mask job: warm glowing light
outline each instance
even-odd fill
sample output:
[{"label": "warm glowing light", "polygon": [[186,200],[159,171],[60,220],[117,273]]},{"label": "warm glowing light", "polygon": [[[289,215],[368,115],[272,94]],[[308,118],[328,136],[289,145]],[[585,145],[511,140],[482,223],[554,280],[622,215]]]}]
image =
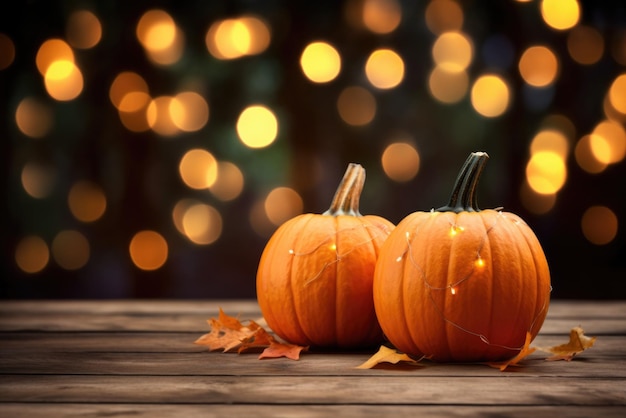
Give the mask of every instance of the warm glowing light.
[{"label": "warm glowing light", "polygon": [[362,15],[364,25],[372,32],[380,34],[386,34],[395,30],[400,23],[402,15],[401,5],[399,4],[398,0],[364,0]]},{"label": "warm glowing light", "polygon": [[440,35],[435,42],[432,49],[432,53],[435,64],[450,72],[459,72],[465,70],[471,63],[473,55],[473,47],[469,38],[464,34],[455,30],[454,32],[446,32]]},{"label": "warm glowing light", "polygon": [[47,69],[44,76],[45,87],[48,93],[52,98],[61,101],[67,101],[75,99],[82,92],[84,83],[83,77],[79,68],[75,65],[73,61],[65,60],[59,60],[51,62]]},{"label": "warm glowing light", "polygon": [[39,73],[43,76],[45,76],[49,66],[56,61],[67,61],[74,62],[74,54],[70,46],[64,41],[60,39],[49,39],[42,44],[38,50],[36,57],[36,63]]},{"label": "warm glowing light", "polygon": [[589,65],[597,63],[601,58],[604,52],[604,40],[598,29],[588,26],[578,25],[569,32],[567,40],[567,47],[570,55],[577,63],[585,65]]},{"label": "warm glowing light", "polygon": [[277,187],[268,194],[264,202],[264,207],[266,215],[270,222],[277,226],[292,218],[297,215],[301,214],[303,209],[303,201],[299,194],[294,190],[288,187]]},{"label": "warm glowing light", "polygon": [[153,9],[144,13],[140,18],[136,27],[136,34],[137,38],[143,47],[148,50],[164,50],[170,47],[174,42],[176,35],[176,25],[172,17],[165,11],[157,9]]},{"label": "warm glowing light", "polygon": [[610,120],[604,120],[595,126],[590,136],[590,140],[591,150],[594,156],[599,162],[609,164],[617,163],[623,160],[626,155],[626,131],[621,123]]},{"label": "warm glowing light", "polygon": [[545,129],[537,133],[531,142],[530,149],[531,155],[543,151],[551,151],[557,153],[564,161],[567,157],[569,152],[569,142],[566,136],[560,131],[553,129]]},{"label": "warm glowing light", "polygon": [[457,293],[457,287],[453,287],[455,286],[451,287],[450,288],[450,292],[452,295],[456,295]]},{"label": "warm glowing light", "polygon": [[626,73],[622,73],[614,80],[610,87],[609,92],[609,100],[613,108],[618,112],[622,114],[626,115]]},{"label": "warm glowing light", "polygon": [[78,220],[82,222],[93,222],[101,218],[106,211],[107,203],[106,195],[100,186],[90,181],[84,180],[75,182],[70,189],[68,196],[68,206],[73,216]]},{"label": "warm glowing light", "polygon": [[486,264],[483,258],[479,256],[475,261],[475,267],[480,268],[481,268],[485,267],[485,263]]},{"label": "warm glowing light", "polygon": [[558,154],[552,151],[541,151],[533,154],[526,166],[526,174],[527,182],[534,191],[541,194],[552,194],[557,192],[561,189],[565,182],[567,177],[567,169],[563,158]]},{"label": "warm glowing light", "polygon": [[387,146],[383,152],[381,159],[382,166],[385,173],[390,179],[399,182],[407,182],[414,178],[418,173],[420,165],[420,157],[418,152],[413,144],[405,142],[396,142]]},{"label": "warm glowing light", "polygon": [[300,65],[303,72],[308,79],[317,83],[325,83],[334,80],[341,70],[341,58],[337,50],[331,45],[325,42],[313,42],[306,46],[300,58]]},{"label": "warm glowing light", "polygon": [[225,161],[218,161],[218,173],[216,181],[209,188],[212,194],[220,200],[225,201],[229,201],[233,200],[239,196],[243,190],[244,186],[244,175],[237,165],[231,162]]},{"label": "warm glowing light", "polygon": [[179,129],[175,123],[172,116],[172,109],[176,112],[176,103],[174,98],[169,96],[161,96],[153,99],[149,104],[146,111],[146,119],[149,126],[154,132],[162,136],[173,136],[179,133]]},{"label": "warm glowing light", "polygon": [[618,218],[612,210],[604,206],[592,206],[586,210],[581,219],[581,226],[583,234],[587,240],[596,245],[606,245],[613,241],[617,235],[618,229]]},{"label": "warm glowing light", "polygon": [[41,138],[47,135],[51,130],[54,122],[52,110],[45,104],[37,99],[30,97],[26,97],[19,102],[15,114],[15,120],[18,127],[23,134],[32,138]]},{"label": "warm glowing light", "polygon": [[337,250],[337,246],[335,242],[331,243],[328,247],[330,251],[335,251]]},{"label": "warm glowing light", "polygon": [[147,83],[141,76],[136,73],[127,71],[118,74],[113,81],[109,90],[109,97],[113,105],[119,109],[122,101],[129,93],[140,92],[147,95],[149,92]]},{"label": "warm glowing light", "polygon": [[6,69],[14,62],[15,56],[15,45],[10,37],[0,32],[0,70]]},{"label": "warm glowing light", "polygon": [[449,235],[450,237],[454,237],[460,233],[464,231],[464,227],[455,224],[450,226]]},{"label": "warm glowing light", "polygon": [[546,24],[554,29],[561,30],[569,29],[575,26],[578,22],[580,18],[580,6],[578,0],[542,0],[540,5],[542,17]]},{"label": "warm glowing light", "polygon": [[135,234],[132,238],[129,247],[129,253],[132,261],[139,269],[151,271],[159,269],[167,261],[168,255],[168,244],[161,234],[155,231],[149,230],[144,230]]},{"label": "warm glowing light", "polygon": [[48,246],[44,240],[40,237],[35,235],[31,235],[23,238],[17,244],[15,252],[15,260],[18,267],[26,273],[34,274],[43,270],[49,262],[50,254]]},{"label": "warm glowing light", "polygon": [[425,16],[426,24],[430,31],[436,35],[448,31],[454,31],[459,30],[463,27],[464,16],[463,11],[457,0],[431,0],[428,4],[425,11]]},{"label": "warm glowing light", "polygon": [[434,98],[440,102],[447,104],[451,104],[456,103],[463,99],[467,93],[469,84],[469,77],[465,71],[449,71],[440,66],[435,66],[431,72],[428,81],[429,91]]},{"label": "warm glowing light", "polygon": [[248,55],[255,55],[261,53],[266,50],[270,43],[271,39],[271,34],[268,24],[262,19],[258,17],[250,15],[237,18],[221,20],[213,23],[207,32],[205,38],[205,43],[208,50],[214,57],[225,60],[239,58]]},{"label": "warm glowing light", "polygon": [[252,206],[249,213],[249,221],[250,225],[257,235],[261,237],[267,238],[276,230],[276,225],[269,220],[265,208],[265,199],[258,199]]},{"label": "warm glowing light", "polygon": [[518,67],[520,74],[526,83],[534,87],[545,87],[553,83],[557,76],[559,69],[558,61],[556,56],[548,47],[542,46],[533,46],[526,49],[520,58]]},{"label": "warm glowing light", "polygon": [[136,91],[127,94],[123,97],[119,105],[119,117],[124,127],[133,132],[144,132],[150,130],[150,125],[147,117],[148,115],[148,108],[152,103],[152,99],[147,93]]},{"label": "warm glowing light", "polygon": [[205,189],[211,187],[217,179],[218,169],[217,161],[211,153],[203,149],[196,148],[187,151],[180,161],[179,168],[180,175],[184,183],[189,187],[195,189]]},{"label": "warm glowing light", "polygon": [[258,105],[254,105],[246,108],[240,115],[237,121],[236,128],[239,138],[247,147],[254,148],[263,148],[268,146],[274,142],[278,133],[278,122],[276,117],[272,111],[264,106]]},{"label": "warm glowing light", "polygon": [[86,237],[80,232],[73,230],[65,230],[58,233],[53,240],[51,247],[52,256],[58,265],[67,270],[78,270],[86,265],[90,256],[90,246]]},{"label": "warm glowing light", "polygon": [[477,112],[483,116],[488,117],[496,117],[501,115],[508,109],[510,97],[509,87],[501,77],[497,75],[483,75],[476,80],[471,90],[471,99],[472,105]]},{"label": "warm glowing light", "polygon": [[596,158],[592,150],[591,143],[591,135],[584,135],[577,143],[574,152],[575,159],[578,165],[585,171],[592,174],[596,174],[602,172],[607,168],[608,164],[600,161]]},{"label": "warm glowing light", "polygon": [[338,99],[337,104],[338,111],[343,121],[352,126],[363,126],[369,124],[375,116],[376,112],[376,100],[372,94],[366,89],[358,86],[346,87],[341,93]]},{"label": "warm glowing light", "polygon": [[75,48],[82,49],[88,49],[92,48],[98,44],[102,37],[102,27],[100,22],[96,15],[90,11],[86,10],[77,10],[79,11],[72,12],[68,18],[66,26],[66,36],[69,44]]},{"label": "warm glowing light", "polygon": [[200,130],[207,124],[209,117],[209,106],[203,96],[195,92],[190,91],[177,94],[170,103],[169,113],[173,123],[179,129],[186,132],[194,132]]},{"label": "warm glowing light", "polygon": [[369,56],[366,63],[365,70],[368,81],[375,87],[381,89],[390,89],[395,87],[401,83],[404,77],[404,62],[400,56],[394,51],[389,49],[378,49]]},{"label": "warm glowing light", "polygon": [[48,197],[51,193],[56,182],[56,170],[52,166],[35,162],[30,162],[25,164],[22,170],[21,177],[22,186],[27,193],[32,197],[40,199]]},{"label": "warm glowing light", "polygon": [[182,217],[182,226],[184,233],[190,241],[200,245],[206,245],[214,243],[220,236],[222,232],[222,218],[218,210],[211,206],[203,203],[196,203],[186,208]]}]

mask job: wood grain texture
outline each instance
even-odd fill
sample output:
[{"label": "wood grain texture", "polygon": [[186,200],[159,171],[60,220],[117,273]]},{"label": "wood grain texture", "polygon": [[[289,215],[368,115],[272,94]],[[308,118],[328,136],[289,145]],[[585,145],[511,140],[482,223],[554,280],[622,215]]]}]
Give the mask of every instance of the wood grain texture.
[{"label": "wood grain texture", "polygon": [[209,330],[206,319],[217,316],[220,307],[228,314],[263,322],[255,301],[3,301],[0,305],[0,417],[79,416],[161,416],[166,417],[259,416],[319,417],[324,416],[360,417],[399,416],[465,417],[472,416],[551,417],[626,416],[626,301],[554,301],[545,324],[533,346],[546,347],[566,342],[570,328],[581,325],[588,335],[598,337],[595,345],[571,361],[546,361],[547,354],[537,350],[519,366],[503,372],[482,364],[439,364],[423,361],[416,366],[382,366],[369,370],[355,369],[376,350],[344,352],[309,350],[297,361],[282,359],[258,360],[258,353],[243,354],[211,352],[193,342]]}]

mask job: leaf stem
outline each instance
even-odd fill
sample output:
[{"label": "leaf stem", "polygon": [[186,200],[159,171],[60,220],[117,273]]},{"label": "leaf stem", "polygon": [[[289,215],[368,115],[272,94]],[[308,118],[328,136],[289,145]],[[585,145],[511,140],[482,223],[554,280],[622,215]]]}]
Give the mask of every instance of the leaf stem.
[{"label": "leaf stem", "polygon": [[329,208],[324,214],[334,216],[342,215],[357,216],[361,216],[359,209],[360,196],[364,186],[365,180],[365,170],[360,164],[354,163],[350,163],[347,168],[343,178],[339,185]]},{"label": "leaf stem", "polygon": [[483,152],[473,152],[466,160],[457,177],[451,196],[447,205],[437,209],[438,212],[445,212],[449,211],[457,213],[464,212],[476,212],[480,211],[477,202],[477,186],[482,172],[489,157],[487,153]]}]

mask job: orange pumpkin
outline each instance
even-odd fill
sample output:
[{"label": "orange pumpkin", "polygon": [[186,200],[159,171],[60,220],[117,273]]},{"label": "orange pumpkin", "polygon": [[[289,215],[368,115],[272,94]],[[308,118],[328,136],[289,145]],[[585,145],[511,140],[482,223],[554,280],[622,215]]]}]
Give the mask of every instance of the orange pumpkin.
[{"label": "orange pumpkin", "polygon": [[549,268],[540,243],[528,225],[517,215],[499,210],[479,210],[476,201],[476,189],[478,181],[488,157],[486,153],[472,153],[460,172],[448,205],[428,212],[414,212],[403,219],[389,236],[382,249],[376,266],[374,282],[374,297],[376,313],[386,337],[398,349],[406,353],[439,361],[462,362],[494,361],[512,358],[523,346],[528,332],[532,339],[538,334],[547,313],[551,288]]},{"label": "orange pumpkin", "polygon": [[374,268],[379,250],[394,225],[382,217],[370,215],[362,216],[359,212],[359,201],[365,178],[365,171],[359,164],[350,164],[328,210],[323,214],[302,214],[282,224],[274,233],[266,245],[260,260],[257,275],[257,298],[263,315],[269,327],[280,337],[290,343],[309,346],[349,348],[379,344],[382,340],[382,332],[376,318],[373,302],[372,287]]}]

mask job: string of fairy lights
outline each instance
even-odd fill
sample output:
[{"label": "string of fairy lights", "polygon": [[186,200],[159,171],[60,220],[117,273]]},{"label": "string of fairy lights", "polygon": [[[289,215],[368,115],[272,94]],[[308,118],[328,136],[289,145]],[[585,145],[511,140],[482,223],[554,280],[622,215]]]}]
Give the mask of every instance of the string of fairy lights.
[{"label": "string of fairy lights", "polygon": [[[521,15],[535,9],[542,25],[563,37],[563,50],[538,40],[517,51],[510,39],[500,33],[481,39],[469,32],[470,6],[456,0],[428,0],[416,15],[413,7],[398,0],[347,0],[342,7],[342,21],[346,31],[365,31],[387,41],[409,19],[420,19],[432,38],[427,58],[432,64],[422,83],[433,106],[452,108],[468,104],[475,117],[491,120],[507,117],[519,95],[527,109],[546,115],[528,139],[528,157],[518,200],[530,212],[542,217],[556,209],[561,192],[567,183],[572,165],[594,177],[623,162],[626,152],[626,70],[614,74],[604,87],[601,117],[589,132],[580,132],[576,121],[567,115],[550,111],[550,98],[555,96],[566,61],[586,69],[597,65],[609,59],[623,70],[626,66],[626,31],[606,33],[584,18],[580,0],[509,1]],[[10,92],[13,135],[12,171],[9,181],[18,185],[26,203],[44,201],[61,192],[65,210],[80,227],[60,225],[52,236],[26,224],[11,244],[12,262],[26,275],[40,274],[54,264],[69,272],[85,268],[93,257],[91,240],[82,227],[96,225],[113,210],[115,199],[104,183],[86,177],[66,179],[62,169],[53,161],[40,158],[30,150],[54,146],[50,139],[64,127],[57,109],[67,103],[83,103],[94,66],[86,66],[87,54],[105,47],[109,27],[96,9],[78,8],[65,14],[65,35],[43,39],[26,70],[38,74],[44,94]],[[226,157],[208,145],[192,141],[170,172],[179,178],[190,194],[171,202],[169,222],[178,234],[194,246],[218,246],[230,228],[225,216],[224,205],[245,204],[249,210],[246,222],[251,233],[266,239],[278,225],[306,210],[301,191],[286,182],[272,185],[268,190],[249,190],[259,184],[236,153],[249,155],[284,146],[289,116],[274,102],[238,103],[237,117],[230,125],[231,154]],[[276,52],[278,17],[257,11],[207,19],[203,33],[191,32],[166,7],[147,9],[132,24],[136,42],[155,72],[166,73],[189,58],[189,43],[203,43],[205,55],[225,65]],[[117,114],[116,128],[135,135],[151,134],[159,141],[184,141],[217,123],[219,99],[196,77],[167,93],[139,70],[131,68],[109,75],[107,102]],[[410,57],[392,42],[379,42],[359,63],[361,76],[341,86],[330,111],[347,127],[360,130],[376,125],[383,113],[381,94],[401,90],[410,72]],[[301,45],[298,65],[302,82],[321,87],[345,82],[344,72],[353,65],[345,48],[334,40],[312,37]],[[384,139],[378,162],[386,181],[403,184],[418,178],[426,157],[420,137],[395,131]],[[144,271],[158,271],[169,261],[172,243],[167,227],[133,231],[124,251],[134,267]],[[602,203],[591,203],[580,219],[581,232],[592,245],[609,245],[619,234],[618,210]],[[26,51],[0,28],[0,77],[11,70],[17,57]],[[198,198],[200,192],[211,198]]]}]

